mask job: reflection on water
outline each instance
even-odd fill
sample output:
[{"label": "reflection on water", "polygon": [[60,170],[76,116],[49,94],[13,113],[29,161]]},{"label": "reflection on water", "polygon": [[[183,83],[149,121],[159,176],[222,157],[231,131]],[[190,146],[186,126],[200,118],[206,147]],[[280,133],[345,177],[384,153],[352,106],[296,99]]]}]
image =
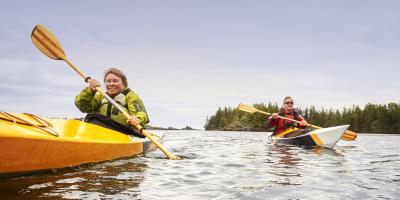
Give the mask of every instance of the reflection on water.
[{"label": "reflection on water", "polygon": [[167,160],[160,151],[155,151],[143,156],[85,165],[78,167],[37,174],[30,176],[0,180],[0,199],[33,199],[37,198],[52,199],[381,199],[397,199],[400,195],[398,189],[400,185],[400,136],[365,135],[360,134],[356,142],[339,142],[337,147],[333,150],[321,148],[306,149],[293,146],[279,146],[268,143],[267,133],[221,132],[187,131],[172,131],[167,133],[165,144],[171,151],[186,159],[180,160]]},{"label": "reflection on water", "polygon": [[301,159],[296,157],[294,154],[295,154],[291,148],[293,147],[289,146],[275,145],[270,145],[268,149],[267,147],[267,155],[269,155],[271,157],[277,156],[279,159],[279,161],[273,165],[277,166],[275,167],[292,168],[296,166],[294,165],[297,165]]},{"label": "reflection on water", "polygon": [[12,199],[17,197],[23,199],[33,197],[59,197],[69,199],[96,198],[114,197],[125,191],[133,190],[137,189],[140,184],[144,179],[146,164],[140,163],[133,163],[132,160],[118,160],[110,162],[83,165],[79,167],[59,170],[52,172],[41,173],[30,176],[11,179],[0,182],[0,191],[6,190],[8,191],[0,194],[1,199]]}]

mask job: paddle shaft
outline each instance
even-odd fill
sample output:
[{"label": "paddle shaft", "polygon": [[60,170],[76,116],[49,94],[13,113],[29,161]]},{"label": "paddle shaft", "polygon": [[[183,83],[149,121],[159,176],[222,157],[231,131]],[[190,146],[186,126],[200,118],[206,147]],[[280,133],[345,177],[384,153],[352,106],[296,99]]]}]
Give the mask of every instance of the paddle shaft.
[{"label": "paddle shaft", "polygon": [[[146,137],[150,140],[170,159],[176,159],[176,156],[173,155],[160,144],[157,140],[153,138],[150,133],[149,133],[139,124],[134,126]],[[102,95],[115,107],[120,111],[121,111],[124,116],[128,119],[129,119],[132,117],[117,103],[106,93],[99,87],[95,87],[96,91],[100,93]],[[83,79],[87,80],[87,76],[81,71],[71,62],[66,58],[63,60],[72,67]]]},{"label": "paddle shaft", "polygon": [[[289,118],[284,117],[280,116],[278,116],[279,118],[292,121],[295,122],[300,123],[300,121]],[[310,126],[310,127],[318,129],[322,128],[323,127],[319,127],[311,124],[306,124],[306,126]],[[257,112],[267,115],[271,115],[270,113],[258,110],[255,112]]]},{"label": "paddle shaft", "polygon": [[72,67],[74,71],[75,71],[84,79],[88,78],[87,77],[80,69],[79,71],[79,67],[78,69],[70,60],[65,57],[61,59],[64,60],[68,65]]}]

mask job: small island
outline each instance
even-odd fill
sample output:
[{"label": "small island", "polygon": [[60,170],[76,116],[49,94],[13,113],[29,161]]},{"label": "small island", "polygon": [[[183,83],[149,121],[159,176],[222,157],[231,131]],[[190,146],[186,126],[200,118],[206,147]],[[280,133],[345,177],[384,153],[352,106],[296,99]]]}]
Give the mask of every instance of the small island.
[{"label": "small island", "polygon": [[[313,106],[305,108],[298,108],[303,117],[311,124],[323,127],[328,127],[340,125],[349,124],[352,131],[364,133],[375,133],[398,134],[400,133],[400,103],[394,103],[392,102],[387,104],[368,104],[363,107],[357,106],[352,106],[351,108],[335,109],[323,109],[318,110]],[[215,114],[207,118],[204,126],[205,130],[239,131],[265,131],[269,132],[274,130],[267,126],[267,119],[269,116],[257,113],[253,114],[246,113],[235,108],[227,107],[223,108],[219,107]],[[270,103],[266,104],[262,103],[257,103],[252,105],[259,110],[271,113],[277,112],[279,108],[277,103]]]}]

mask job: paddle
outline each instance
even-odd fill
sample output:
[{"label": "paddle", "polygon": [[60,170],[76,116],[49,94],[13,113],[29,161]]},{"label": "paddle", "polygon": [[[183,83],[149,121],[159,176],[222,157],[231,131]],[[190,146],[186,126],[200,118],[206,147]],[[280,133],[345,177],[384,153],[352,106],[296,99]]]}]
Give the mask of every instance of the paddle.
[{"label": "paddle", "polygon": [[[59,60],[63,60],[70,66],[87,82],[91,79],[87,76],[68,60],[60,44],[52,33],[49,32],[45,27],[41,25],[37,25],[33,30],[31,36],[33,42],[36,47],[44,54],[52,59]],[[135,126],[142,134],[150,140],[170,159],[177,159],[180,157],[175,156],[162,146],[158,141],[154,139],[152,135],[148,133],[140,124]],[[96,90],[101,94],[113,105],[120,111],[121,111],[126,118],[130,119],[131,117],[125,110],[110,97],[99,87],[96,87]]]},{"label": "paddle", "polygon": [[[257,109],[252,106],[241,103],[240,103],[238,107],[239,110],[250,113],[256,113],[256,112],[267,115],[271,115],[271,113],[261,111]],[[347,129],[341,137],[342,140],[348,141],[352,141],[356,139],[357,135],[357,133],[348,130]],[[280,116],[278,116],[279,118],[292,121],[299,123],[300,123],[299,121],[292,119]],[[318,129],[323,128],[311,124],[307,124],[307,126]]]}]

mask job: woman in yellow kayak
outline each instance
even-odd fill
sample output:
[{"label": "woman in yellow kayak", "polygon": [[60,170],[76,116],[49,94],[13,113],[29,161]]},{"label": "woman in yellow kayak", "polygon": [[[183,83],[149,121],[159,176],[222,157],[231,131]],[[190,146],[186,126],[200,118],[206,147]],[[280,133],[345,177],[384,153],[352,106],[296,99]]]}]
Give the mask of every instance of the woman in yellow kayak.
[{"label": "woman in yellow kayak", "polygon": [[[271,127],[275,127],[275,129],[273,135],[276,135],[291,127],[304,127],[308,124],[306,120],[301,116],[298,110],[293,108],[294,103],[293,99],[289,96],[288,96],[284,98],[283,104],[283,108],[279,109],[278,113],[273,113],[268,119],[268,126]],[[292,121],[279,118],[278,116],[281,116],[287,118],[293,119],[301,122],[298,124]]]},{"label": "woman in yellow kayak", "polygon": [[75,99],[75,104],[79,110],[85,113],[91,113],[86,117],[85,121],[91,121],[93,117],[98,118],[98,114],[93,114],[93,112],[102,115],[100,120],[104,121],[103,115],[124,126],[132,125],[134,126],[140,124],[143,126],[149,122],[149,119],[146,110],[142,101],[138,95],[130,89],[128,87],[127,79],[123,72],[115,68],[109,68],[104,75],[104,81],[108,95],[112,98],[128,112],[132,117],[128,121],[121,112],[110,103],[109,103],[105,97],[96,91],[95,87],[100,87],[100,83],[95,79],[89,79],[89,86],[82,90],[79,95]]}]

